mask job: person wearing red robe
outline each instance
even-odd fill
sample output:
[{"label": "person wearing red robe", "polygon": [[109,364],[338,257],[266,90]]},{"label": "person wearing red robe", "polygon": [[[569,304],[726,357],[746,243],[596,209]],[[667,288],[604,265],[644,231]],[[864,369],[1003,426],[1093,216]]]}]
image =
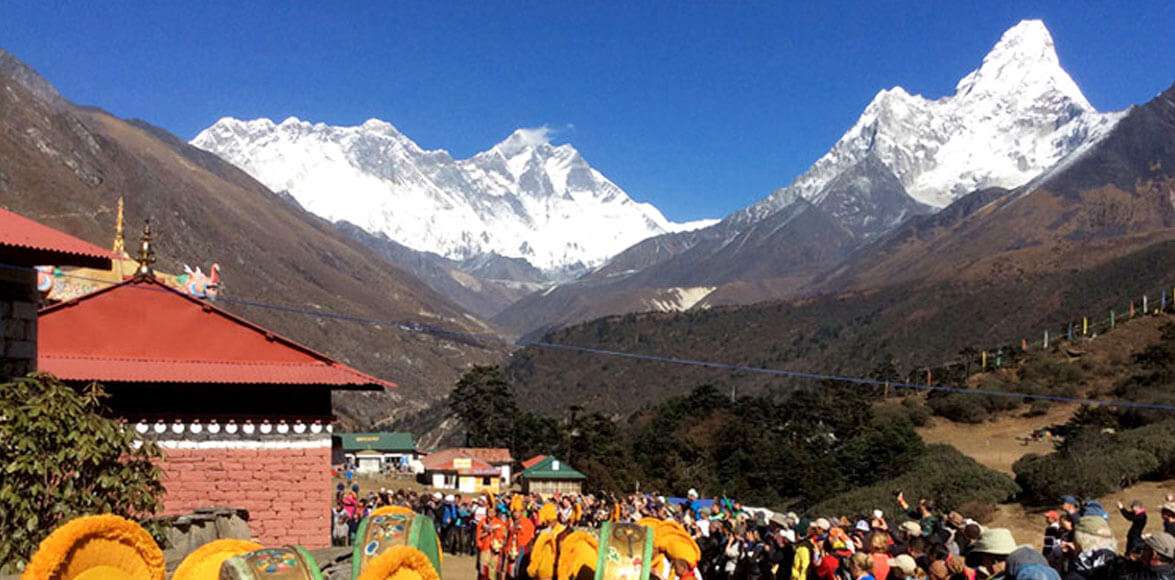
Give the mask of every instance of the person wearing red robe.
[{"label": "person wearing red robe", "polygon": [[510,578],[525,578],[524,562],[535,537],[536,529],[532,520],[526,516],[520,504],[515,510],[509,523],[509,529],[502,561],[503,577]]},{"label": "person wearing red robe", "polygon": [[509,532],[509,523],[501,517],[493,505],[490,505],[490,511],[478,525],[476,531],[477,548],[479,552],[478,565],[478,580],[499,580],[499,565]]}]

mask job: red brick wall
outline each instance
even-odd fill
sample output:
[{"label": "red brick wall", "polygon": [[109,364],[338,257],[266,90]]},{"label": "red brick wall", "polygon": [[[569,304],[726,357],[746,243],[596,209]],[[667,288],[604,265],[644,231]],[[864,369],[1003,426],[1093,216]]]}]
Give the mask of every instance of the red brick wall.
[{"label": "red brick wall", "polygon": [[329,546],[332,496],[330,473],[330,448],[324,447],[307,449],[187,449],[165,448],[160,466],[164,474],[164,513],[181,514],[203,507],[219,506],[245,508],[249,513],[249,526],[256,540],[267,546],[297,544],[310,548]]}]

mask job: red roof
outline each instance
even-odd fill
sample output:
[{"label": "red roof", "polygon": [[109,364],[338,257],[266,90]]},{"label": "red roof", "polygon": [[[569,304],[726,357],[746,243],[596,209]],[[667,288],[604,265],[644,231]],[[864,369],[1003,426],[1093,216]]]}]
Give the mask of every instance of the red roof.
[{"label": "red roof", "polygon": [[[431,453],[422,460],[423,467],[429,471],[456,471],[463,474],[478,475],[496,475],[500,474],[496,467],[505,464],[509,464],[513,462],[508,449],[502,448],[450,448]],[[455,460],[469,460],[472,466],[472,470],[455,468],[453,465]]]},{"label": "red roof", "polygon": [[111,382],[321,385],[350,390],[373,390],[396,386],[354,369],[150,278],[138,277],[90,294],[43,309],[38,316],[38,368],[65,380]]},{"label": "red roof", "polygon": [[115,256],[112,252],[7,210],[0,209],[0,259],[6,264],[23,266],[52,265],[78,266],[109,269]]},{"label": "red roof", "polygon": [[521,465],[524,470],[536,465],[544,460],[547,456],[543,454],[539,454],[521,462]]},{"label": "red roof", "polygon": [[[434,471],[455,472],[460,475],[485,476],[501,476],[499,468],[479,459],[467,457],[450,457],[442,460],[430,460],[426,458],[422,463],[426,471]],[[463,459],[465,462],[458,465]]]}]

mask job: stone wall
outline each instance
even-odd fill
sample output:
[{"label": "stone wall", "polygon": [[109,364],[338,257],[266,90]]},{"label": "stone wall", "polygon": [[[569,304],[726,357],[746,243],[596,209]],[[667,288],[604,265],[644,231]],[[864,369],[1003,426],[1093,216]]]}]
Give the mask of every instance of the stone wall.
[{"label": "stone wall", "polygon": [[0,268],[0,383],[13,377],[22,376],[35,370],[37,353],[36,346],[36,271],[32,269],[22,270]]}]

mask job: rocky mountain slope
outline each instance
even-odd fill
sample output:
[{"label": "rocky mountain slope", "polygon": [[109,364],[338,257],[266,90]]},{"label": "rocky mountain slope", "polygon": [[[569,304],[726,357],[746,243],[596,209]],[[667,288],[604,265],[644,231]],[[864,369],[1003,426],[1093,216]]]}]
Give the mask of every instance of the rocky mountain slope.
[{"label": "rocky mountain slope", "polygon": [[[929,213],[976,189],[1020,186],[1110,131],[1122,113],[1097,113],[1059,63],[1053,39],[1041,21],[1024,21],[1006,31],[977,68],[958,82],[955,93],[932,101],[897,87],[881,91],[839,141],[794,182],[706,230],[645,240],[613,259],[633,266],[602,269],[543,295],[529,297],[496,317],[497,323],[521,333],[609,314],[651,309],[646,296],[679,287],[714,287],[714,291],[694,307],[745,303],[804,294],[819,271],[816,262],[829,269],[858,249],[913,217]],[[746,244],[764,225],[780,222],[778,214],[796,212],[795,204],[816,209],[783,227],[807,228],[818,236],[807,240],[799,231],[786,238],[802,248],[822,248],[800,252],[766,242]],[[829,230],[808,224],[808,220],[835,224],[832,229],[848,235],[831,242]]]},{"label": "rocky mountain slope", "polygon": [[290,118],[278,124],[266,119],[244,121],[225,117],[196,136],[191,143],[230,161],[275,191],[286,191],[308,210],[331,221],[346,221],[415,250],[431,252],[453,260],[465,260],[488,254],[524,259],[537,268],[562,277],[577,275],[646,237],[707,225],[671,223],[651,204],[637,202],[587,162],[571,144],[553,145],[546,129],[520,129],[488,150],[458,161],[442,150],[425,150],[388,123],[374,119],[353,127],[328,126]]},{"label": "rocky mountain slope", "polygon": [[[817,294],[806,299],[666,314],[645,314],[604,318],[549,333],[547,341],[611,350],[815,372],[869,373],[890,360],[904,371],[942,363],[968,345],[1017,346],[1022,338],[1038,339],[1043,329],[1062,330],[1067,321],[1104,317],[1112,307],[1123,313],[1130,302],[1175,287],[1175,150],[1175,84],[1147,104],[1131,108],[1106,136],[1082,149],[1036,179],[1015,189],[987,188],[962,197],[936,214],[915,218],[845,258],[840,267],[816,279]],[[518,398],[547,413],[573,405],[611,411],[664,399],[702,383],[716,384],[725,392],[770,391],[798,386],[783,379],[529,347],[511,357],[509,369]]]},{"label": "rocky mountain slope", "polygon": [[467,365],[497,360],[505,349],[493,340],[456,342],[441,335],[407,330],[416,326],[488,334],[486,325],[408,274],[337,232],[334,227],[290,204],[239,169],[147,123],[119,119],[97,109],[74,106],[59,96],[49,83],[8,53],[0,50],[0,205],[105,247],[114,233],[114,210],[119,194],[125,195],[130,244],[143,221],[149,218],[156,233],[160,270],[178,272],[184,263],[205,266],[220,262],[226,296],[300,308],[411,322],[407,325],[364,325],[225,303],[227,308],[363,370],[401,384],[393,393],[341,397],[335,409],[349,424],[370,424],[416,409],[446,394]]}]

